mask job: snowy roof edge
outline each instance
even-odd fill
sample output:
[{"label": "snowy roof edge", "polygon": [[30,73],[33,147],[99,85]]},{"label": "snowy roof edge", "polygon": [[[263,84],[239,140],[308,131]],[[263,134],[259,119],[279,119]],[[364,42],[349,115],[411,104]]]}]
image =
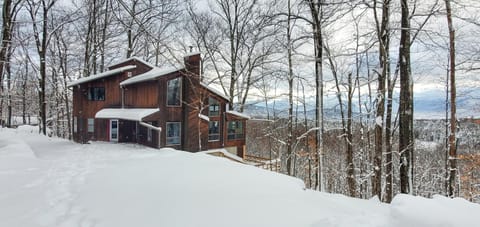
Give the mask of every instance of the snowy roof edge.
[{"label": "snowy roof edge", "polygon": [[77,85],[91,81],[103,78],[119,73],[132,69],[136,68],[136,66],[134,65],[129,65],[127,66],[126,66],[111,70],[101,73],[89,76],[90,77],[84,77],[71,82],[67,84],[67,87],[69,87]]},{"label": "snowy roof edge", "polygon": [[197,51],[196,52],[192,52],[188,53],[185,55],[184,54],[184,58],[199,54],[201,54],[201,52]]},{"label": "snowy roof edge", "polygon": [[247,115],[236,111],[231,110],[227,110],[229,111],[225,111],[229,114],[231,114],[242,118],[249,119],[250,119],[250,116]]},{"label": "snowy roof edge", "polygon": [[229,97],[223,94],[223,93],[216,89],[203,82],[200,82],[201,87],[202,86],[211,92],[215,94],[228,101],[229,101]]},{"label": "snowy roof edge", "polygon": [[165,69],[161,69],[157,67],[154,68],[144,73],[125,80],[120,83],[120,86],[123,86],[142,82],[155,79],[155,78],[172,73],[184,69],[184,67],[178,66],[173,66],[175,67]]},{"label": "snowy roof edge", "polygon": [[160,109],[158,108],[104,108],[100,110],[95,114],[95,118],[109,119],[113,119],[117,118],[120,119],[136,121],[140,121],[145,117],[160,111]]},{"label": "snowy roof edge", "polygon": [[111,65],[108,66],[108,68],[113,67],[126,62],[131,60],[135,60],[142,63],[143,64],[148,66],[153,69],[154,67],[155,69],[155,66],[139,57],[133,56],[134,57],[130,57],[126,59],[116,62]]}]

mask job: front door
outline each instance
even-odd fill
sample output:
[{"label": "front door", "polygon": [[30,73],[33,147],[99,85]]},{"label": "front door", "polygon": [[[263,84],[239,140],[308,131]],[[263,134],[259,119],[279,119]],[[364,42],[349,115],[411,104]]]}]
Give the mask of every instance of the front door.
[{"label": "front door", "polygon": [[117,142],[118,142],[118,121],[117,119],[113,119],[111,120],[110,121],[110,141]]}]

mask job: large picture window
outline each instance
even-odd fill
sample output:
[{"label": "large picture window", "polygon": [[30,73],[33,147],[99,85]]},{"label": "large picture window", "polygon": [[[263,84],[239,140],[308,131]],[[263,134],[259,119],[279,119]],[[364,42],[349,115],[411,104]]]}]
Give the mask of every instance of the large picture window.
[{"label": "large picture window", "polygon": [[87,97],[88,95],[88,100],[95,101],[104,101],[105,99],[105,88],[103,87],[89,87],[88,90]]},{"label": "large picture window", "polygon": [[209,116],[219,116],[219,110],[220,106],[218,100],[217,100],[213,98],[209,97]]},{"label": "large picture window", "polygon": [[167,83],[167,105],[170,106],[180,106],[181,104],[181,78],[174,78],[176,79],[169,80]]},{"label": "large picture window", "polygon": [[179,122],[167,122],[166,127],[166,144],[169,145],[179,145],[181,140],[181,123]]},{"label": "large picture window", "polygon": [[210,121],[209,124],[209,141],[219,141],[220,139],[219,121]]},{"label": "large picture window", "polygon": [[228,132],[227,136],[229,140],[238,139],[243,139],[244,137],[244,132],[243,125],[242,121],[230,121],[229,123],[228,121],[228,126],[227,130]]}]

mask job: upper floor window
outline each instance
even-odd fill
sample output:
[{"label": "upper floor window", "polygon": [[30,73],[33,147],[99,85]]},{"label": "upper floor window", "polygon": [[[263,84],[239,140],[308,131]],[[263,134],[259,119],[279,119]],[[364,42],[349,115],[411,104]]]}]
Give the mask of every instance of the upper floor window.
[{"label": "upper floor window", "polygon": [[105,99],[105,88],[103,87],[89,87],[87,92],[88,100],[95,101],[104,101]]},{"label": "upper floor window", "polygon": [[209,97],[209,116],[219,116],[220,108],[220,106],[218,100],[217,100],[213,98]]},{"label": "upper floor window", "polygon": [[181,104],[181,78],[174,78],[176,79],[169,80],[167,83],[167,106],[180,106]]},{"label": "upper floor window", "polygon": [[167,122],[166,125],[166,144],[169,145],[179,145],[181,140],[181,123],[179,122]]},{"label": "upper floor window", "polygon": [[229,123],[228,121],[227,136],[229,140],[238,139],[243,139],[244,137],[243,121],[231,121]]}]

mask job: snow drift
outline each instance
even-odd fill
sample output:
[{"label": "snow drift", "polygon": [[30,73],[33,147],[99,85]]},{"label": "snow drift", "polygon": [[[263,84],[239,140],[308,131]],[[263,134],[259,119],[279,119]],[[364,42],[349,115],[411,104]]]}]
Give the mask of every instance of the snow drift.
[{"label": "snow drift", "polygon": [[332,226],[393,226],[451,227],[476,226],[480,221],[480,206],[461,199],[450,199],[439,196],[429,199],[405,195],[396,196],[391,205],[372,200],[362,200],[334,194],[322,193],[305,189],[303,182],[295,178],[200,153],[195,154],[169,149],[156,150],[137,145],[98,143],[83,145],[64,140],[40,136],[31,127],[22,127],[18,130],[0,129],[0,226],[30,227],[35,226],[103,226],[107,227],[136,226],[206,226],[210,227],[243,226],[302,226],[309,227]]}]

